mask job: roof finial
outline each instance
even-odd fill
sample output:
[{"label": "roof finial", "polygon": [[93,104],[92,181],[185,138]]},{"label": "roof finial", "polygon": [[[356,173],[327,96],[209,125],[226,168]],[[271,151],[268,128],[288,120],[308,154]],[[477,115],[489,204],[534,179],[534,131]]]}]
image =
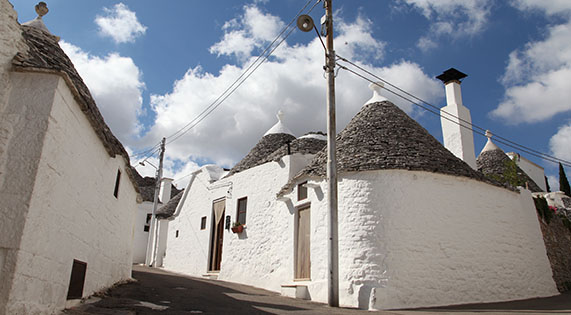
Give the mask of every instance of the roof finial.
[{"label": "roof finial", "polygon": [[283,119],[284,114],[282,110],[279,110],[276,116],[279,119],[277,120],[281,122]]},{"label": "roof finial", "polygon": [[485,136],[489,139],[491,139],[493,136],[492,132],[490,130],[486,130],[485,132]]},{"label": "roof finial", "polygon": [[35,5],[35,10],[38,15],[39,18],[41,18],[49,12],[49,8],[48,10],[47,5],[45,2],[42,1]]},{"label": "roof finial", "polygon": [[485,135],[486,136],[488,140],[487,140],[486,144],[482,150],[480,154],[484,153],[484,152],[496,150],[501,150],[499,147],[492,142],[492,137],[493,135],[491,131],[490,130],[486,130]]},{"label": "roof finial", "polygon": [[384,86],[385,85],[381,82],[374,82],[369,84],[369,89],[373,91],[373,95],[365,104],[373,103],[378,102],[387,101],[388,99],[381,95],[381,91],[383,90]]}]

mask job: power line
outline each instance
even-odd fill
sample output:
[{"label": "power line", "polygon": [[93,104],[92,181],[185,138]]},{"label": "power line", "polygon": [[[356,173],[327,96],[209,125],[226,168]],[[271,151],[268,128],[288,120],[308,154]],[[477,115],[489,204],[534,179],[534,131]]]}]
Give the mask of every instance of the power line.
[{"label": "power line", "polygon": [[160,146],[160,142],[158,143],[149,149],[142,151],[138,153],[134,153],[128,157],[132,158],[133,157],[146,155],[148,153],[154,151],[158,151],[158,150]]},{"label": "power line", "polygon": [[[306,9],[313,0],[309,0],[296,15],[281,31],[276,37],[254,61],[241,73],[239,77],[235,79],[233,83],[229,86],[208,106],[198,115],[192,120],[174,133],[167,137],[170,141],[167,143],[172,143],[192,129],[218,107],[257,70],[259,66],[267,60],[271,55],[290,35],[295,29],[292,25],[300,14]],[[312,11],[321,0],[319,0],[309,9],[308,13]],[[287,30],[287,34],[273,47],[275,43],[279,40]]]},{"label": "power line", "polygon": [[[415,99],[435,109],[440,113],[443,113],[464,123],[472,127],[470,130],[474,131],[473,127],[474,128],[478,129],[485,133],[486,129],[479,126],[449,113],[430,103],[406,91],[378,76],[365,69],[345,58],[341,56],[337,55],[338,58],[343,61],[348,63],[362,71],[374,77],[380,81]],[[501,139],[497,142],[503,143],[515,149],[523,151],[529,151],[534,152],[534,156],[540,155],[549,159],[553,159],[566,164],[571,164],[571,162],[555,157],[533,149],[510,140],[506,138],[499,135],[494,134],[494,139]],[[440,116],[444,118],[443,114],[437,114]],[[416,105],[418,104],[411,102]],[[455,122],[456,123],[460,125],[459,123]]]},{"label": "power line", "polygon": [[[480,131],[474,130],[471,126],[476,126],[449,113],[448,115],[465,123],[466,124],[462,124],[452,119],[452,118],[441,115],[440,110],[437,112],[412,100],[408,97],[385,87],[381,86],[376,82],[362,75],[351,69],[339,64],[336,64],[341,68],[369,82],[379,86],[397,96],[431,113],[458,125],[480,135],[485,136],[485,133]],[[518,144],[502,137],[497,137],[496,142],[500,143],[544,160],[554,163],[560,163],[567,166],[571,166],[571,162],[548,155],[537,151]],[[415,96],[395,86],[389,82],[374,75],[371,75],[383,82],[416,99],[420,99]],[[422,102],[434,108],[435,106],[423,101]],[[483,128],[479,127],[477,128],[481,129]]]}]

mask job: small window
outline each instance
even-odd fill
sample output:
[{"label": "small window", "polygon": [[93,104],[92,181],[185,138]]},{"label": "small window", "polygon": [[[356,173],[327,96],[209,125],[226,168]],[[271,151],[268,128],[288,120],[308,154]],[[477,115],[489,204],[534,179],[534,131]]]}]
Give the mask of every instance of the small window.
[{"label": "small window", "polygon": [[297,188],[298,201],[301,200],[303,200],[307,198],[307,187],[305,186],[307,183],[307,181],[304,182],[299,184]]},{"label": "small window", "polygon": [[201,218],[201,230],[207,229],[206,228],[206,223],[207,217],[205,216]]},{"label": "small window", "polygon": [[180,237],[179,236],[179,230],[176,230],[175,237],[176,238]]},{"label": "small window", "polygon": [[247,201],[247,197],[243,197],[245,198],[241,198],[238,200],[237,213],[237,222],[239,222],[241,224],[246,224],[246,219]]},{"label": "small window", "polygon": [[148,232],[150,229],[150,223],[152,216],[152,214],[148,213],[146,217],[146,222],[144,228],[144,232]]},{"label": "small window", "polygon": [[118,198],[119,188],[121,176],[121,171],[119,170],[118,169],[117,173],[115,185],[114,191],[114,195],[117,199]]},{"label": "small window", "polygon": [[81,299],[83,295],[83,291],[85,280],[86,275],[87,263],[74,259],[73,261],[71,275],[68,289],[67,300],[74,299]]}]

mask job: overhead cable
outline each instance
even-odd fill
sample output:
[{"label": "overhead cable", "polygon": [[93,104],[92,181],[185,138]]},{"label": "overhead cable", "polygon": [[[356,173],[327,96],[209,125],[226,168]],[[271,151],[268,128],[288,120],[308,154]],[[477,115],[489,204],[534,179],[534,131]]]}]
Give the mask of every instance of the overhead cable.
[{"label": "overhead cable", "polygon": [[[438,110],[437,111],[422,105],[411,99],[412,98],[419,100],[421,99],[399,88],[387,81],[371,74],[367,71],[363,71],[388,85],[409,96],[410,97],[405,96],[400,93],[380,85],[375,81],[366,77],[363,75],[341,64],[337,63],[340,68],[349,72],[369,82],[374,84],[407,101],[431,113],[458,125],[484,137],[485,135],[485,129],[478,127],[479,130],[484,130],[484,132],[474,129],[475,125],[474,125],[451,114],[447,113],[449,117],[442,115],[439,108],[424,101],[420,101]],[[497,142],[521,151],[544,160],[554,163],[559,163],[571,167],[571,162],[545,154],[501,137],[496,137],[494,133],[495,141]],[[462,121],[464,124],[460,123],[452,118]]]}]

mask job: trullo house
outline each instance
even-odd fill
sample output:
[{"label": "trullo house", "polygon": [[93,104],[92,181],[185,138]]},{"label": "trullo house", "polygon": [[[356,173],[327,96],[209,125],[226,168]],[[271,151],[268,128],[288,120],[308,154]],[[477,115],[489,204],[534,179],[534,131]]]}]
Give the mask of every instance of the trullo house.
[{"label": "trullo house", "polygon": [[0,258],[0,314],[53,314],[64,308],[68,300],[79,299],[131,277],[133,226],[139,194],[129,166],[129,156],[105,123],[89,91],[70,60],[58,45],[58,38],[50,34],[42,20],[47,11],[45,3],[41,2],[35,7],[39,18],[20,26],[16,14],[8,0],[0,0]]},{"label": "trullo house", "polygon": [[[337,152],[339,180],[339,255],[340,305],[367,309],[391,309],[512,300],[555,295],[557,291],[530,191],[523,188],[507,187],[477,171],[472,135],[465,132],[456,124],[442,124],[451,153],[415,121],[381,94],[377,87],[372,97],[337,136]],[[279,116],[278,121],[240,162],[228,172],[214,165],[207,165],[194,172],[170,220],[164,268],[177,272],[243,283],[279,292],[285,295],[327,302],[327,226],[326,155],[324,136],[314,133],[296,139]],[[466,122],[470,113],[461,102],[459,72],[444,75],[449,109]]]}]

